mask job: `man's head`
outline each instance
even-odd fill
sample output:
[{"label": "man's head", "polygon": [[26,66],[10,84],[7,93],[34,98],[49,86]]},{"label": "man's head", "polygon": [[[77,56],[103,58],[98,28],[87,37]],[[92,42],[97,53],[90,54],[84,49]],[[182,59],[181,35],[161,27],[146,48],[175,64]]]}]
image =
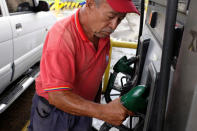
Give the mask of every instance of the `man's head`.
[{"label": "man's head", "polygon": [[[136,9],[137,8],[131,7],[129,11],[129,9],[125,10],[124,7],[119,6],[116,4],[120,4],[118,2],[124,3],[122,6],[125,4],[123,1],[132,2],[129,0],[86,0],[86,7],[85,7],[87,12],[89,24],[89,27],[94,36],[98,37],[99,38],[104,38],[110,35],[116,28],[121,21],[126,15],[127,12],[136,12],[137,14]],[[135,9],[135,10],[131,10],[131,9]],[[112,3],[115,2],[117,3]]]}]

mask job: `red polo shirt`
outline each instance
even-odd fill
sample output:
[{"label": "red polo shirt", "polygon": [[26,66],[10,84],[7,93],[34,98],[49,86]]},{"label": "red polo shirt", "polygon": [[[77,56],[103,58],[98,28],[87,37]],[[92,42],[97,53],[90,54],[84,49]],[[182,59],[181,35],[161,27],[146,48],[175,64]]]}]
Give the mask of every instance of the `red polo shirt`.
[{"label": "red polo shirt", "polygon": [[108,37],[104,39],[99,39],[98,49],[96,50],[92,43],[88,39],[83,30],[80,24],[78,15],[79,9],[75,14],[69,17],[57,22],[49,31],[44,44],[42,56],[40,66],[40,74],[36,81],[36,90],[37,94],[47,99],[48,99],[48,93],[46,92],[65,90],[71,90],[75,93],[88,100],[93,101],[98,91],[101,80],[108,63],[109,55],[110,42]]}]

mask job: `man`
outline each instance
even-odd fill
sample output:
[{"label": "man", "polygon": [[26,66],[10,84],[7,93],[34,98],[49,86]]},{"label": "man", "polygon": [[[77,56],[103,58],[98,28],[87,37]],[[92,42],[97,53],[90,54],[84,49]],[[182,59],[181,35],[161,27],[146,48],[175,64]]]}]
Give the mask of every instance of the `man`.
[{"label": "man", "polygon": [[125,16],[127,12],[133,12],[138,13],[136,8],[130,0],[87,0],[85,6],[78,10],[75,14],[56,23],[49,32],[46,39],[43,49],[43,52],[40,67],[40,74],[36,81],[36,93],[33,99],[30,127],[29,125],[29,131],[87,131],[91,130],[92,121],[92,117],[94,117],[115,125],[120,125],[127,116],[133,113],[128,111],[121,105],[119,98],[108,104],[99,104],[94,102],[99,93],[99,87],[103,74],[108,63],[108,59],[110,44],[109,35],[115,30],[117,26]]}]

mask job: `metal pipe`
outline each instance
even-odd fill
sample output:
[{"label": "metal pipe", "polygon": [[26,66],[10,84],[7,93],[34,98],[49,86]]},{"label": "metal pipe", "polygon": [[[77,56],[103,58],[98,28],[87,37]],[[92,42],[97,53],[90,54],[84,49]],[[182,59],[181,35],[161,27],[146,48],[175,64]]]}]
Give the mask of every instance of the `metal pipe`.
[{"label": "metal pipe", "polygon": [[159,98],[157,98],[157,104],[158,102],[155,112],[156,119],[155,120],[156,123],[153,125],[155,125],[154,130],[157,131],[162,131],[163,129],[164,124],[165,120],[166,105],[167,101],[168,90],[170,74],[170,70],[172,62],[173,49],[174,43],[173,39],[175,34],[175,28],[177,12],[178,0],[168,0],[167,3],[166,15],[165,28],[163,44],[162,58],[161,62],[160,75],[158,86],[159,89],[158,90]]},{"label": "metal pipe", "polygon": [[110,42],[113,48],[114,47],[127,48],[136,49],[137,47],[137,43],[133,42],[125,42],[119,41],[115,41],[111,39]]},{"label": "metal pipe", "polygon": [[109,58],[109,62],[104,74],[104,82],[102,90],[103,94],[106,90],[107,86],[109,77],[109,73],[111,61],[112,47],[116,47],[127,48],[136,49],[137,47],[137,43],[129,42],[113,41],[115,40],[110,39],[110,45]]},{"label": "metal pipe", "polygon": [[24,90],[25,89],[28,88],[35,80],[35,78],[39,75],[39,71],[35,76],[31,77],[28,78],[22,86]]},{"label": "metal pipe", "polygon": [[108,66],[107,67],[105,71],[104,78],[104,82],[102,90],[103,94],[106,90],[107,86],[109,77],[109,73],[111,61],[112,45],[110,44],[109,58]]},{"label": "metal pipe", "polygon": [[[18,87],[23,87],[21,88],[20,89],[17,93],[17,95],[16,93],[14,97],[12,97],[12,99],[8,102],[10,103],[3,104],[5,103],[0,104],[0,113],[1,113],[7,109],[21,94],[31,85],[39,74],[39,72],[38,72],[33,76],[31,76],[25,79],[20,83],[24,83],[22,85],[20,84],[19,83]],[[16,86],[15,88],[17,88]]]},{"label": "metal pipe", "polygon": [[141,5],[140,14],[141,12],[140,17],[140,25],[139,30],[138,41],[138,45],[137,49],[136,56],[139,55],[139,49],[141,45],[140,39],[142,34],[144,22],[144,8],[145,10],[144,6],[145,0],[141,0]]}]

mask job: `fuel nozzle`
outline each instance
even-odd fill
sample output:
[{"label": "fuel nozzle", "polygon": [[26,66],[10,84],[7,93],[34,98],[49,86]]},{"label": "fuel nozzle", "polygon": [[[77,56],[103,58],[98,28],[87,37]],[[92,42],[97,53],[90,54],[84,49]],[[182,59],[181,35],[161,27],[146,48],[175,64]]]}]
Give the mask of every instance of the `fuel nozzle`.
[{"label": "fuel nozzle", "polygon": [[146,112],[147,105],[148,101],[147,98],[149,94],[149,92],[148,88],[143,85],[139,85],[133,88],[126,94],[122,96],[120,100],[121,100],[121,104],[130,111],[135,112],[133,113],[138,113],[145,114]]},{"label": "fuel nozzle", "polygon": [[128,59],[127,58],[126,56],[122,56],[124,57],[120,58],[118,62],[114,65],[113,70],[117,73],[122,72],[120,73],[128,74],[132,74],[133,72],[132,73],[133,69],[129,66],[135,63],[139,58],[139,56],[135,56]]},{"label": "fuel nozzle", "polygon": [[139,60],[139,56],[140,58],[139,54],[138,56],[132,57],[127,60],[127,65],[130,65],[134,63]]}]

